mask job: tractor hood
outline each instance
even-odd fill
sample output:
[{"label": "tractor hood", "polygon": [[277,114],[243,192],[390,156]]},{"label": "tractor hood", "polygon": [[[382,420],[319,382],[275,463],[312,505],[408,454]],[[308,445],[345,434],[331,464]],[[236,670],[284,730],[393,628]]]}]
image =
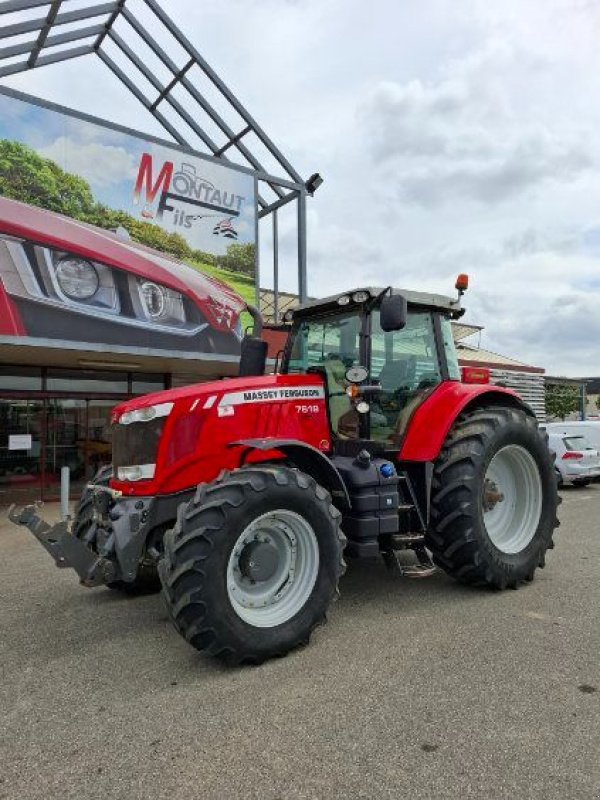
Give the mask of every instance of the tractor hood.
[{"label": "tractor hood", "polygon": [[[318,374],[303,375],[276,375],[238,378],[211,382],[151,394],[122,403],[113,410],[112,424],[114,479],[111,487],[128,495],[154,495],[188,490],[203,482],[211,481],[224,469],[234,469],[240,465],[245,447],[237,443],[252,439],[295,439],[327,453],[331,448],[330,433],[323,380]],[[266,452],[260,458],[277,457],[275,452]]]}]

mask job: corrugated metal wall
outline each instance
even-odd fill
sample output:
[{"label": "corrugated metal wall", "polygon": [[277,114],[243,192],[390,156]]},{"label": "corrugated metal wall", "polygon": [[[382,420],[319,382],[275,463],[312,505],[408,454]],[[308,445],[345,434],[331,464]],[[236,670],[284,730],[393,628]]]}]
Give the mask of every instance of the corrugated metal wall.
[{"label": "corrugated metal wall", "polygon": [[490,379],[493,384],[501,383],[518,393],[531,407],[540,422],[546,422],[545,395],[545,386],[543,374],[530,373],[518,371],[497,369],[490,369]]}]

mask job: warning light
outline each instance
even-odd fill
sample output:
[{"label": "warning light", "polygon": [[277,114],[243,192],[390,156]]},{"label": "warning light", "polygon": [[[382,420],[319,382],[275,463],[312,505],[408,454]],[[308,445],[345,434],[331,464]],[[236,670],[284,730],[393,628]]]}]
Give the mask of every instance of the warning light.
[{"label": "warning light", "polygon": [[468,274],[461,273],[457,277],[455,286],[456,290],[462,294],[468,289],[469,279]]}]

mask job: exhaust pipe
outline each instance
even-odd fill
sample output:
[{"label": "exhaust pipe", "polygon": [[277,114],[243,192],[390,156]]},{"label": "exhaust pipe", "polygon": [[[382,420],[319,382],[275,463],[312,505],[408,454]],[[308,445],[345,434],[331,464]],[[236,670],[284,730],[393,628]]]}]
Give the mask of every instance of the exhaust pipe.
[{"label": "exhaust pipe", "polygon": [[263,319],[259,309],[254,306],[248,303],[246,307],[248,312],[252,316],[253,322],[253,337],[260,338],[262,334],[263,324]]},{"label": "exhaust pipe", "polygon": [[253,330],[252,335],[245,335],[241,343],[241,351],[238,375],[241,377],[250,376],[259,376],[264,375],[266,367],[266,362],[268,346],[266,342],[262,340],[261,336],[263,328],[263,318],[258,309],[250,304],[247,304],[247,310],[253,319]]}]

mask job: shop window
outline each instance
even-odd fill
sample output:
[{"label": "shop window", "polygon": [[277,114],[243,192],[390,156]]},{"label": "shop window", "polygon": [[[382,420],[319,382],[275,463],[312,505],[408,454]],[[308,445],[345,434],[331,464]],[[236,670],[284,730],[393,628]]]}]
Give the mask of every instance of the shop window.
[{"label": "shop window", "polygon": [[47,391],[57,391],[73,393],[105,394],[128,394],[128,381],[126,372],[56,369],[48,369],[46,387]]},{"label": "shop window", "polygon": [[40,368],[0,366],[0,390],[21,391],[42,391],[42,372]]},{"label": "shop window", "polygon": [[132,373],[132,394],[137,395],[141,395],[161,391],[165,389],[165,378],[163,374],[145,373]]}]

